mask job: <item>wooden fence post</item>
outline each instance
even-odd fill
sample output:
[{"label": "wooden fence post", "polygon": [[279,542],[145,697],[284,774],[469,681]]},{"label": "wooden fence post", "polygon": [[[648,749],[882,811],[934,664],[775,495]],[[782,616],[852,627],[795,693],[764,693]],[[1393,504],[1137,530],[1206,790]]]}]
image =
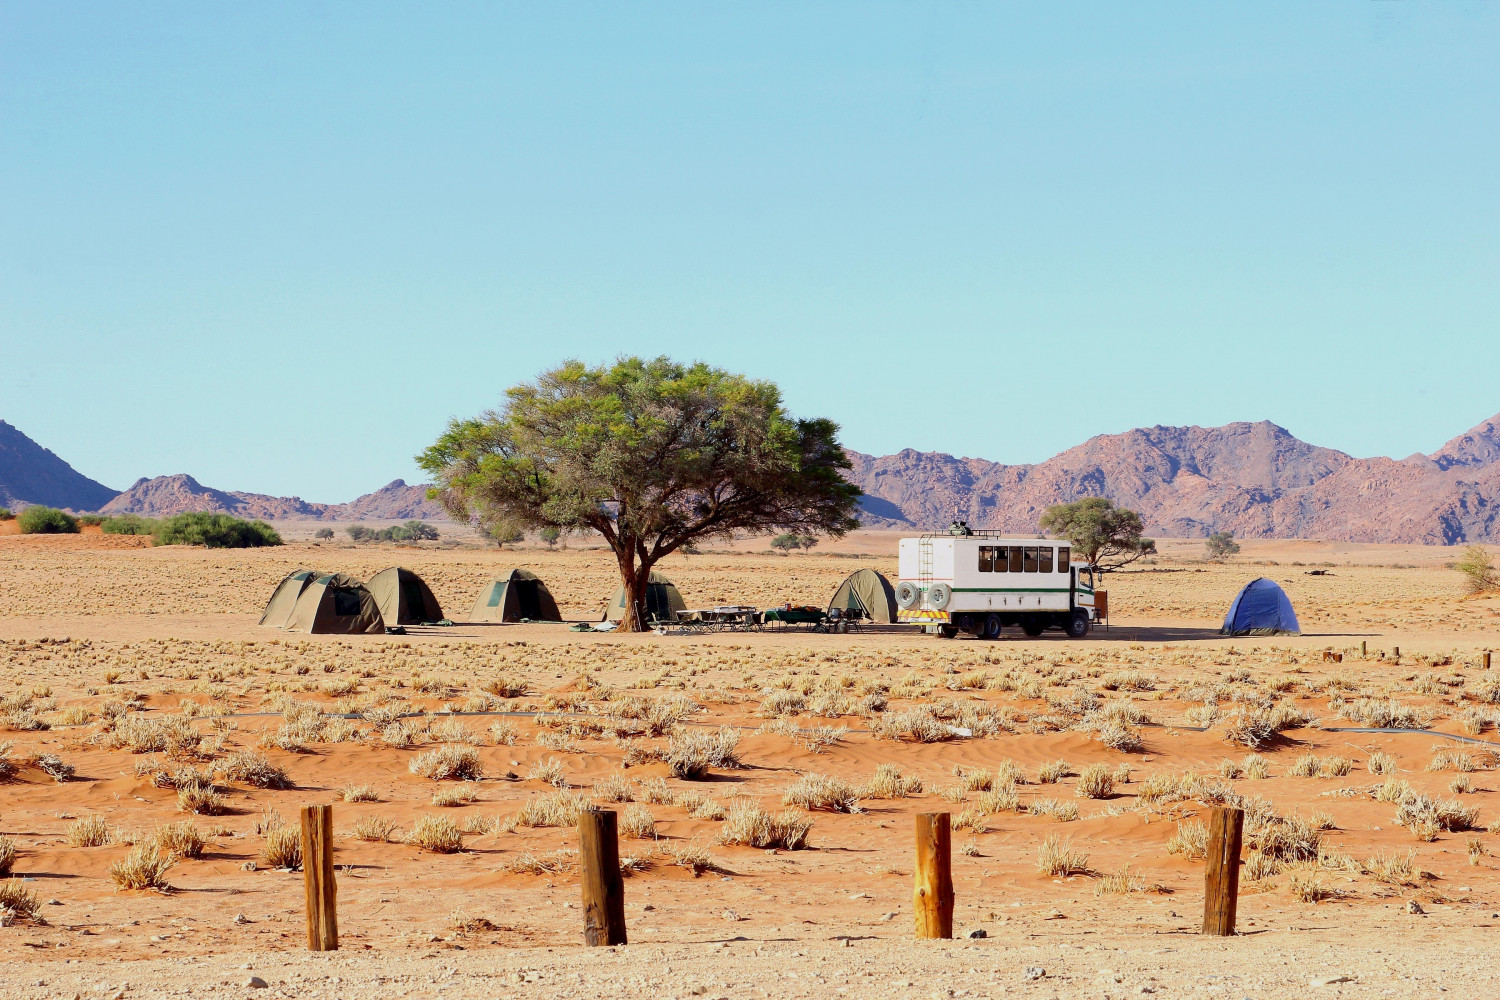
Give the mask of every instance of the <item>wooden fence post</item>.
[{"label": "wooden fence post", "polygon": [[1367,640],[1361,640],[1360,651],[1361,659],[1367,658]]},{"label": "wooden fence post", "polygon": [[1482,657],[1482,668],[1487,670],[1491,668],[1492,656],[1490,651],[1484,651]]},{"label": "wooden fence post", "polygon": [[1234,933],[1236,920],[1240,857],[1244,812],[1237,808],[1212,808],[1208,836],[1203,933],[1207,935],[1229,936]]},{"label": "wooden fence post", "polygon": [[953,938],[954,893],[951,872],[951,844],[950,813],[919,813],[915,821],[916,859],[914,870],[914,901],[916,937],[920,939]]},{"label": "wooden fence post", "polygon": [[303,806],[301,810],[301,832],[306,903],[307,945],[310,951],[329,951],[338,949],[337,907],[337,891],[333,859],[332,806],[324,804]]},{"label": "wooden fence post", "polygon": [[588,808],[581,811],[579,823],[585,943],[591,946],[623,945],[627,943],[624,909],[623,880],[619,861],[616,811]]},{"label": "wooden fence post", "polygon": [[1392,650],[1392,656],[1394,661],[1399,662],[1400,658],[1400,646],[1394,646]]}]

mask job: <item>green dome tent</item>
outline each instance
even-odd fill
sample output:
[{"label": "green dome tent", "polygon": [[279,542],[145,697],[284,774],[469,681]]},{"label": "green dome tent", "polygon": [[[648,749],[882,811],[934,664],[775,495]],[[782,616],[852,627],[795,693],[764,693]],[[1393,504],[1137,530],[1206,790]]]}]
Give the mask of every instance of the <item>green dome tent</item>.
[{"label": "green dome tent", "polygon": [[321,574],[316,571],[308,569],[298,569],[284,577],[274,591],[258,624],[263,627],[286,628],[298,599],[304,590]]},{"label": "green dome tent", "polygon": [[544,582],[538,576],[526,570],[517,568],[496,577],[482,588],[469,615],[469,622],[516,622],[523,619],[552,622],[561,621],[561,615],[555,600]]},{"label": "green dome tent", "polygon": [[843,581],[830,600],[828,607],[830,611],[837,609],[847,617],[851,612],[875,623],[894,623],[897,619],[897,604],[893,587],[884,576],[869,568],[855,572]]},{"label": "green dome tent", "polygon": [[[674,583],[662,574],[652,571],[649,575],[645,598],[647,622],[675,620],[679,612],[686,611],[686,605]],[[605,615],[605,620],[618,621],[623,619],[625,612],[625,592],[623,586],[616,591]]]},{"label": "green dome tent", "polygon": [[375,634],[384,632],[385,624],[373,595],[360,581],[342,573],[320,576],[307,586],[298,599],[287,628],[317,634]]},{"label": "green dome tent", "polygon": [[425,581],[414,572],[400,567],[390,567],[375,574],[365,585],[375,599],[383,619],[388,626],[439,622],[444,618],[440,605]]}]

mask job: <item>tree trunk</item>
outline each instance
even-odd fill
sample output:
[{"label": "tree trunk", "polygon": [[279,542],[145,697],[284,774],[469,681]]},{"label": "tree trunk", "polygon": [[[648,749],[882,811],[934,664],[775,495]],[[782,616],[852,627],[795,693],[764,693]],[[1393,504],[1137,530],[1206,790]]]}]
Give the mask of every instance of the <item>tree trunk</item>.
[{"label": "tree trunk", "polygon": [[646,602],[650,571],[650,565],[637,566],[634,552],[618,552],[617,557],[625,599],[625,610],[618,631],[639,632],[649,630]]}]

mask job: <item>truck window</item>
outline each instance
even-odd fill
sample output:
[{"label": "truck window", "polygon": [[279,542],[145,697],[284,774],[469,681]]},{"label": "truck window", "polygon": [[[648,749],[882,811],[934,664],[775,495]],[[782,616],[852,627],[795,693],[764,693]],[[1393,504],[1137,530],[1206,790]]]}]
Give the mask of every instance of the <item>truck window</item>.
[{"label": "truck window", "polygon": [[1053,567],[1054,549],[1050,546],[1043,546],[1039,550],[1038,572],[1043,573],[1053,573]]},{"label": "truck window", "polygon": [[1008,563],[1009,572],[1018,573],[1022,572],[1022,562],[1023,556],[1022,547],[1018,546],[1010,546],[1008,550],[1009,556]]},{"label": "truck window", "polygon": [[993,571],[993,547],[987,546],[980,546],[978,549],[978,562],[977,567],[979,572],[984,573]]},{"label": "truck window", "polygon": [[1066,546],[1060,546],[1057,551],[1057,566],[1058,572],[1066,573],[1069,569],[1070,563],[1070,547]]},{"label": "truck window", "polygon": [[1036,573],[1038,570],[1038,546],[1028,546],[1024,548],[1024,567],[1023,571],[1029,573]]},{"label": "truck window", "polygon": [[993,556],[993,571],[999,573],[1007,572],[1008,568],[1008,550],[1006,546],[997,546],[992,548]]}]

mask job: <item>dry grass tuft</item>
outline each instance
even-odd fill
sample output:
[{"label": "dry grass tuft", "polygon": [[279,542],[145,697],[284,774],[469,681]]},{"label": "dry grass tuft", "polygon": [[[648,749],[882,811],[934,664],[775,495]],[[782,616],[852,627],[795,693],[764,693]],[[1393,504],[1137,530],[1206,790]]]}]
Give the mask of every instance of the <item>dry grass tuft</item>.
[{"label": "dry grass tuft", "polygon": [[95,814],[78,819],[69,826],[66,836],[67,843],[73,847],[96,847],[113,843],[114,837],[106,819],[101,815]]},{"label": "dry grass tuft", "polygon": [[858,790],[840,779],[815,773],[807,773],[798,778],[783,794],[782,801],[784,805],[795,806],[809,810],[823,810],[846,813],[857,813],[861,811],[858,802]]},{"label": "dry grass tuft", "polygon": [[1097,763],[1085,767],[1080,773],[1075,793],[1079,797],[1097,799],[1105,799],[1110,797],[1114,790],[1114,780],[1111,768],[1107,764]]},{"label": "dry grass tuft", "polygon": [[226,757],[218,763],[216,771],[229,781],[239,781],[257,788],[270,789],[286,789],[294,787],[293,783],[282,769],[273,764],[262,755],[251,752],[241,752]]},{"label": "dry grass tuft", "polygon": [[485,774],[478,752],[473,747],[459,744],[446,744],[414,756],[407,765],[410,772],[433,780],[450,780],[473,781],[481,780]]},{"label": "dry grass tuft", "polygon": [[795,810],[788,809],[773,817],[754,802],[741,801],[732,805],[720,835],[720,844],[739,845],[761,848],[801,849],[807,847],[807,836],[814,822]]},{"label": "dry grass tuft", "polygon": [[1049,834],[1043,841],[1039,848],[1037,872],[1045,876],[1058,877],[1087,873],[1088,853],[1073,851],[1071,838],[1064,839],[1055,834]]},{"label": "dry grass tuft", "polygon": [[300,827],[286,826],[279,826],[266,832],[266,841],[259,855],[259,860],[263,866],[275,869],[297,870],[301,868],[303,859]]},{"label": "dry grass tuft", "polygon": [[27,888],[21,879],[6,879],[0,882],[0,909],[14,914],[15,918],[40,923],[40,904],[36,895]]},{"label": "dry grass tuft", "polygon": [[702,779],[710,773],[710,768],[738,768],[742,765],[737,753],[740,732],[727,726],[711,733],[702,731],[678,731],[671,734],[665,754],[665,760],[675,777],[691,780]]},{"label": "dry grass tuft", "polygon": [[1178,824],[1176,831],[1166,844],[1168,854],[1181,854],[1192,860],[1206,859],[1207,847],[1207,829],[1204,823],[1198,820],[1186,820]]},{"label": "dry grass tuft", "polygon": [[342,800],[347,803],[364,802],[379,802],[379,797],[372,785],[352,785],[344,787],[341,791]]},{"label": "dry grass tuft", "polygon": [[191,859],[200,859],[208,842],[193,822],[188,819],[159,827],[146,842],[172,857]]},{"label": "dry grass tuft", "polygon": [[901,798],[920,793],[923,787],[921,780],[915,777],[904,774],[895,763],[883,763],[878,765],[874,774],[861,790],[861,797],[873,799],[890,799]]},{"label": "dry grass tuft", "polygon": [[403,840],[407,844],[436,853],[454,853],[462,850],[462,839],[461,832],[453,821],[444,816],[425,814],[418,818],[411,831]]},{"label": "dry grass tuft", "polygon": [[134,847],[125,857],[110,867],[109,874],[117,889],[166,891],[171,888],[165,879],[165,873],[176,863],[177,858],[169,854],[163,855],[155,845],[144,844]]},{"label": "dry grass tuft", "polygon": [[9,876],[13,870],[17,851],[14,839],[7,836],[0,836],[0,877]]},{"label": "dry grass tuft", "polygon": [[382,843],[393,842],[395,826],[393,822],[384,817],[376,815],[366,815],[357,819],[352,829],[353,836],[360,841]]},{"label": "dry grass tuft", "polygon": [[654,818],[649,808],[641,804],[631,804],[624,810],[619,822],[619,831],[622,836],[633,839],[654,839],[656,835]]},{"label": "dry grass tuft", "polygon": [[524,804],[517,816],[520,825],[537,828],[558,827],[569,827],[578,825],[581,810],[587,806],[587,800],[562,788],[554,792],[533,797]]}]

